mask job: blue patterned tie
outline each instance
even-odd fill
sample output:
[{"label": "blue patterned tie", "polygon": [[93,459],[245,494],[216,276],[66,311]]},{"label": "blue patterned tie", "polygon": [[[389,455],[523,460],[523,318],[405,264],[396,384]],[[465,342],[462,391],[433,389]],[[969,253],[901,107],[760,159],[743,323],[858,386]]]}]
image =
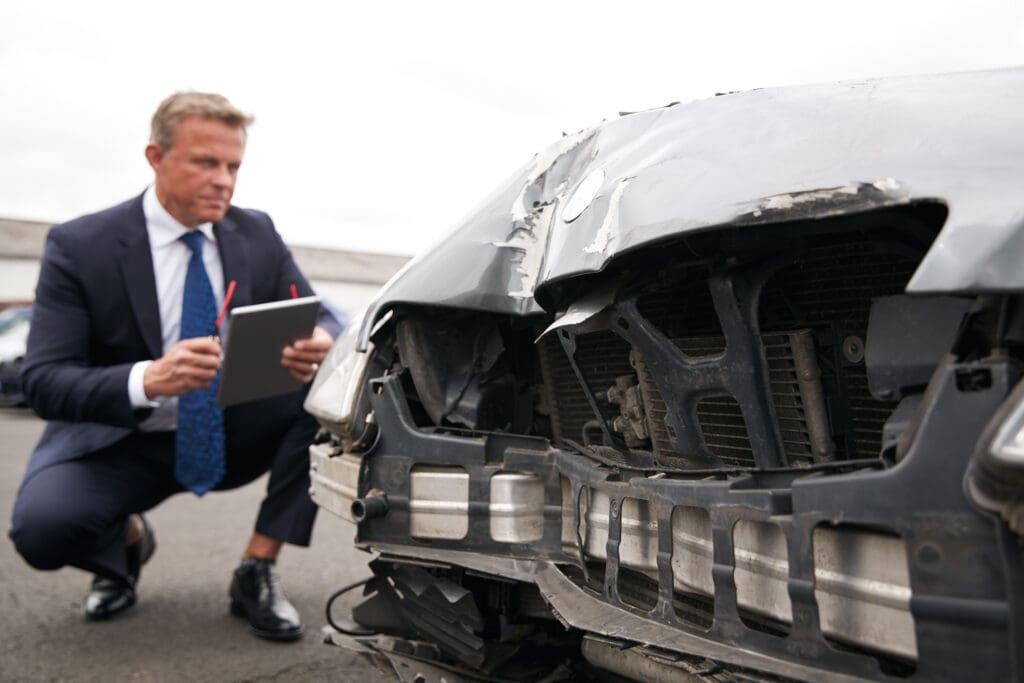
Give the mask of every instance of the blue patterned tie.
[{"label": "blue patterned tie", "polygon": [[[203,390],[194,390],[178,397],[178,420],[176,438],[175,476],[180,483],[198,495],[202,495],[214,487],[225,475],[223,412],[215,403],[219,372],[210,387]],[[202,260],[203,236],[199,230],[192,230],[181,238],[192,252],[186,275],[181,320],[181,339],[210,336],[214,331],[217,309],[215,297]]]}]

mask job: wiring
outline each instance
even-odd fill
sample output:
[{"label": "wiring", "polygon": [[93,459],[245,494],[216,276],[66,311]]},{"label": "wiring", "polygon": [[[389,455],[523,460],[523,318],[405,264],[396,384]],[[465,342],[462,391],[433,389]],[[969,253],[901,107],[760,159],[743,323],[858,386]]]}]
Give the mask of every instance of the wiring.
[{"label": "wiring", "polygon": [[347,585],[332,594],[327,601],[325,610],[327,623],[337,631],[343,634],[351,636],[360,636],[373,635],[373,631],[362,629],[348,629],[338,625],[334,620],[332,616],[332,610],[334,602],[339,598],[353,589],[361,587],[367,584],[374,577],[369,577]]}]

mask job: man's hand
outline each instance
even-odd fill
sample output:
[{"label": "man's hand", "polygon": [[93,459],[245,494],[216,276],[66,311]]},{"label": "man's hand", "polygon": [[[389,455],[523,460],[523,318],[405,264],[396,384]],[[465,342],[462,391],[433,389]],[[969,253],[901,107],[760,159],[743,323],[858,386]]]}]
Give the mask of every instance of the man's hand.
[{"label": "man's hand", "polygon": [[315,327],[311,338],[297,340],[292,344],[284,348],[282,352],[281,364],[288,369],[291,375],[303,383],[311,381],[333,343],[333,339],[329,333],[320,327]]},{"label": "man's hand", "polygon": [[146,368],[143,380],[143,385],[146,396],[151,399],[161,396],[178,396],[196,389],[203,389],[209,387],[221,365],[221,345],[216,338],[201,337],[178,341],[164,356],[155,360]]}]

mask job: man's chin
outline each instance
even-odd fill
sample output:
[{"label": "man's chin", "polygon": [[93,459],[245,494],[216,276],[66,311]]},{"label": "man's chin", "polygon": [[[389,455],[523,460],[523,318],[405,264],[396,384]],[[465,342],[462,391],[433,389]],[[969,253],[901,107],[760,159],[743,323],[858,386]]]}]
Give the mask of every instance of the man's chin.
[{"label": "man's chin", "polygon": [[220,207],[203,209],[198,215],[202,222],[207,222],[216,223],[222,220],[230,207],[230,204]]}]

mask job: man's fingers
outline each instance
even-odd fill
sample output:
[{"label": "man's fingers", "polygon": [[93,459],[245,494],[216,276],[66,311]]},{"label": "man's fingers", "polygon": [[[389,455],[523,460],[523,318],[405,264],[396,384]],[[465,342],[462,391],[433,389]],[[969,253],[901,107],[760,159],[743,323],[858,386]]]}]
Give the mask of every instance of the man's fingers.
[{"label": "man's fingers", "polygon": [[315,327],[311,338],[297,340],[282,350],[281,364],[288,369],[291,375],[299,381],[305,383],[311,381],[326,357],[333,343],[333,339],[328,332],[319,327]]},{"label": "man's fingers", "polygon": [[309,363],[320,362],[325,356],[325,352],[317,350],[300,350],[290,346],[282,351],[282,359],[302,363]]},{"label": "man's fingers", "polygon": [[182,358],[183,365],[206,369],[211,369],[215,370],[220,367],[221,363],[219,353],[199,353],[192,351],[186,351]]},{"label": "man's fingers", "polygon": [[176,396],[197,389],[204,389],[209,387],[221,365],[220,354],[220,344],[216,339],[206,338],[195,338],[179,341],[163,356],[152,363],[147,369],[144,378],[144,389],[147,396]]},{"label": "man's fingers", "polygon": [[323,328],[315,327],[311,338],[297,340],[282,350],[282,363],[291,368],[287,361],[293,361],[297,369],[303,362],[308,366],[322,363],[333,343],[333,338]]},{"label": "man's fingers", "polygon": [[282,358],[281,364],[288,369],[291,375],[299,381],[305,383],[311,381],[319,368],[319,362]]},{"label": "man's fingers", "polygon": [[296,340],[292,345],[296,350],[316,353],[321,355],[326,353],[333,344],[333,339],[327,331],[319,327],[315,327],[313,333],[310,338]]},{"label": "man's fingers", "polygon": [[305,359],[283,358],[282,357],[281,364],[290,370],[307,373],[316,371],[319,367],[319,361],[315,359]]},{"label": "man's fingers", "polygon": [[209,371],[214,371],[221,366],[220,356],[221,352],[220,342],[213,338],[203,337],[183,340],[174,345],[169,353],[164,357],[180,369],[187,371],[197,368]]},{"label": "man's fingers", "polygon": [[219,341],[216,337],[197,337],[182,340],[177,343],[174,348],[183,348],[198,353],[214,354],[219,355],[221,351],[221,347]]}]

